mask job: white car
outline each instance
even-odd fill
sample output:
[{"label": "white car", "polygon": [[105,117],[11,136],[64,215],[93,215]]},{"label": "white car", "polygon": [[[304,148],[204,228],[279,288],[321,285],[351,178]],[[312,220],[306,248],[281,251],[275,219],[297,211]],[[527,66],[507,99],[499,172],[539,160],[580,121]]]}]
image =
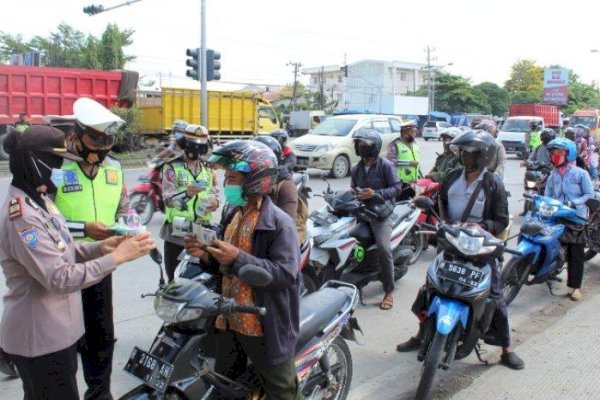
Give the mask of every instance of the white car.
[{"label": "white car", "polygon": [[341,178],[348,175],[352,166],[361,159],[356,155],[352,138],[353,133],[360,128],[372,128],[380,132],[382,140],[381,154],[385,154],[390,143],[399,136],[402,121],[400,117],[389,115],[358,114],[340,115],[329,117],[307,134],[294,140],[291,145],[296,156],[296,166],[300,168],[315,168],[325,170],[329,170],[334,178]]},{"label": "white car", "polygon": [[423,127],[422,136],[427,142],[430,139],[436,139],[440,140],[440,134],[442,130],[452,127],[450,123],[443,121],[427,121]]}]

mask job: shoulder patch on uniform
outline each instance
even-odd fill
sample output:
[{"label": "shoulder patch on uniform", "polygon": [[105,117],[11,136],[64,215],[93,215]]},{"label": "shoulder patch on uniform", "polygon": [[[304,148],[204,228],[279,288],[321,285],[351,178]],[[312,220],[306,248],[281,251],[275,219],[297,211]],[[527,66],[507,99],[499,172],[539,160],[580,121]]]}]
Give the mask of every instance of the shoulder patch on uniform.
[{"label": "shoulder patch on uniform", "polygon": [[38,232],[36,228],[35,228],[31,225],[30,225],[20,230],[19,231],[19,235],[21,239],[28,247],[32,248],[32,249],[36,247],[38,243]]},{"label": "shoulder patch on uniform", "polygon": [[22,217],[23,213],[22,206],[22,202],[20,196],[9,201],[9,220],[13,220]]},{"label": "shoulder patch on uniform", "polygon": [[169,181],[173,181],[175,179],[173,179],[175,174],[174,170],[171,168],[166,170],[166,177]]}]

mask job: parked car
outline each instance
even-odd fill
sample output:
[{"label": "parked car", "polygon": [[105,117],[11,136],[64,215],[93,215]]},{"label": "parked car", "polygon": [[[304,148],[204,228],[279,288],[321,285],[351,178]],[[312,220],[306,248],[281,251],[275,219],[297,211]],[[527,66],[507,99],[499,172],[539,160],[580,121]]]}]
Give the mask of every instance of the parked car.
[{"label": "parked car", "polygon": [[382,143],[382,154],[386,153],[388,146],[392,140],[398,137],[402,120],[398,116],[369,114],[353,114],[351,115],[339,115],[329,117],[307,134],[293,141],[292,147],[297,158],[296,164],[297,168],[315,168],[329,171],[334,178],[341,178],[348,175],[352,165],[358,162],[359,158],[355,153],[352,135],[355,131],[361,128],[372,128],[377,130],[381,133]]},{"label": "parked car", "polygon": [[530,123],[535,120],[542,131],[545,127],[543,117],[529,116],[516,116],[507,118],[498,133],[498,138],[504,146],[507,153],[515,153],[526,160],[528,153],[528,144],[525,142],[526,134],[530,129]]},{"label": "parked car", "polygon": [[442,121],[428,121],[424,126],[422,136],[427,142],[430,139],[436,139],[441,140],[440,135],[441,131],[448,128],[453,126],[450,123]]}]

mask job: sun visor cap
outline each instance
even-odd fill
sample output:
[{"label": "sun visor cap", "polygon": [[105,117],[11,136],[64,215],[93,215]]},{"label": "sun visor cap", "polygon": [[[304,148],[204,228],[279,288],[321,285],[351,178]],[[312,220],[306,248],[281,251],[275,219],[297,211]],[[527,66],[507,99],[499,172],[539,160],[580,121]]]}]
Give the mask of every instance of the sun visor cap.
[{"label": "sun visor cap", "polygon": [[401,123],[401,130],[413,128],[417,128],[417,121],[415,120],[410,120]]},{"label": "sun visor cap", "polygon": [[120,127],[126,122],[97,102],[89,98],[79,98],[73,105],[73,111],[79,125],[85,128],[89,128],[95,131],[109,135],[115,135]]},{"label": "sun visor cap", "polygon": [[189,124],[185,129],[184,136],[187,141],[198,144],[204,144],[208,143],[209,138],[209,132],[204,126],[195,124]]},{"label": "sun visor cap", "polygon": [[78,161],[82,161],[82,158],[67,151],[65,140],[65,134],[60,130],[53,127],[38,125],[34,125],[27,130],[25,134],[21,134],[18,140],[16,147],[17,150],[26,151],[38,151],[51,153],[70,160]]}]

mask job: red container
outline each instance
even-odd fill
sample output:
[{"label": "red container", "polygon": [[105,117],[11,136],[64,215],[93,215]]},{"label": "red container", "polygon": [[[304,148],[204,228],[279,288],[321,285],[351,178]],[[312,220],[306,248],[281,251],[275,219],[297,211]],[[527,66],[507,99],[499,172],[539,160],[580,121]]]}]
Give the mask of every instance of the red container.
[{"label": "red container", "polygon": [[[80,97],[89,97],[108,107],[118,104],[122,106],[128,106],[134,102],[126,92],[131,92],[137,85],[137,73],[126,71],[111,71],[25,66],[14,66],[0,65],[0,125],[11,124],[15,122],[20,112],[24,112],[27,116],[30,123],[37,124],[43,123],[42,116],[47,115],[68,115],[73,113],[72,107],[75,100]],[[129,75],[134,79],[124,78]],[[126,85],[122,85],[124,81],[128,81]]]},{"label": "red container", "polygon": [[554,127],[560,127],[560,113],[559,106],[555,105],[531,103],[533,104],[512,104],[509,108],[509,116],[534,116],[543,118],[545,126]]}]

